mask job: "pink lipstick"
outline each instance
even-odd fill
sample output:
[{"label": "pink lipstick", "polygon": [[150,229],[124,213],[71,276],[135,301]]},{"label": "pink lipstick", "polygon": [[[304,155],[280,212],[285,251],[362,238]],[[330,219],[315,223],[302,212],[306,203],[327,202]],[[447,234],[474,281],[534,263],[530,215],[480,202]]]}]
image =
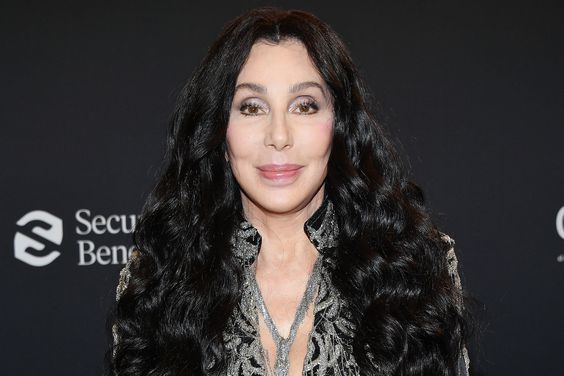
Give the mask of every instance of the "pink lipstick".
[{"label": "pink lipstick", "polygon": [[289,184],[296,180],[297,177],[304,165],[292,164],[269,164],[257,167],[261,176],[267,179],[272,183],[278,185],[282,185]]}]

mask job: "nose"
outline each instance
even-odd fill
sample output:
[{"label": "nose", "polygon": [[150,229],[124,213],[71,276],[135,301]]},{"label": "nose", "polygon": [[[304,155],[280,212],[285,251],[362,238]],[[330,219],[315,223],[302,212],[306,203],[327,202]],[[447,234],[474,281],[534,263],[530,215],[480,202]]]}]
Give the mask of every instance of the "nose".
[{"label": "nose", "polygon": [[280,113],[276,114],[273,113],[265,135],[265,146],[271,146],[278,150],[282,150],[289,147],[293,144],[293,140],[291,128],[287,118],[284,113]]}]

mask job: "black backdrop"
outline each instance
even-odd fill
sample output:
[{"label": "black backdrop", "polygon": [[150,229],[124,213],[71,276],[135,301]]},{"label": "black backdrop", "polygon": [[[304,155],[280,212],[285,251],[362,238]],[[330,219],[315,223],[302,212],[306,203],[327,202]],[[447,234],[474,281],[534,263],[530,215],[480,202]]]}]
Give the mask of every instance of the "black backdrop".
[{"label": "black backdrop", "polygon": [[[2,287],[0,373],[7,375],[100,375],[108,337],[104,318],[112,302],[124,250],[131,242],[130,227],[154,181],[162,156],[166,124],[176,93],[227,20],[263,2],[124,2],[76,1],[65,4],[53,2],[3,3],[0,13],[1,170],[0,279]],[[564,364],[564,208],[564,162],[564,1],[497,2],[401,1],[349,2],[268,2],[273,5],[306,9],[328,22],[343,36],[381,109],[380,113],[410,158],[414,178],[424,188],[437,223],[456,240],[465,287],[480,300],[477,311],[482,321],[481,340],[470,348],[475,374],[500,375],[561,375]],[[45,267],[28,265],[49,255],[55,259]],[[48,227],[53,224],[52,233],[35,232],[35,226]]]}]

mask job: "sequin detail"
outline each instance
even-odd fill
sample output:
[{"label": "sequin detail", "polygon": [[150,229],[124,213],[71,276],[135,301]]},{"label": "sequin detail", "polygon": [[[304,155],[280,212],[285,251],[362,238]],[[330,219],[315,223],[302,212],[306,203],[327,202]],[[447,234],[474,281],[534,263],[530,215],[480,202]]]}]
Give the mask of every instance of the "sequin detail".
[{"label": "sequin detail", "polygon": [[[346,303],[332,283],[330,273],[334,260],[333,256],[337,246],[338,227],[332,202],[326,197],[320,207],[304,224],[304,231],[319,252],[323,260],[317,297],[315,299],[313,328],[310,335],[302,372],[304,376],[336,375],[345,376],[361,375],[353,354],[352,342],[355,331],[351,313]],[[241,300],[232,313],[223,334],[223,338],[227,351],[228,362],[226,375],[231,376],[263,376],[267,374],[267,358],[259,338],[257,303],[252,292],[249,271],[260,250],[261,238],[257,230],[248,221],[242,220],[230,241],[234,255],[245,269]],[[454,240],[444,233],[440,235],[450,248],[447,253],[449,273],[456,286],[462,291],[457,259],[454,250]],[[120,273],[120,278],[116,292],[116,300],[122,296],[128,285],[131,274],[130,269],[131,261],[136,257],[132,257]],[[458,376],[469,376],[469,360],[467,350],[465,346],[458,365]],[[119,343],[119,337],[114,324],[112,328],[115,346]],[[368,358],[374,357],[367,347]]]},{"label": "sequin detail", "polygon": [[[455,242],[451,237],[446,234],[441,233],[441,238],[448,244],[449,248],[447,255],[447,260],[449,273],[452,279],[460,294],[458,298],[458,306],[460,312],[463,306],[462,295],[462,287],[460,275],[458,269],[458,262],[456,254],[454,250]],[[469,375],[469,366],[470,362],[468,352],[465,345],[462,350],[462,356],[459,360],[458,365],[460,375]]]},{"label": "sequin detail", "polygon": [[[332,202],[326,197],[322,204],[304,224],[304,231],[320,254],[321,264],[318,292],[315,299],[313,328],[310,335],[303,367],[303,375],[359,375],[359,370],[352,351],[352,342],[355,328],[352,322],[352,316],[333,285],[329,274],[337,242],[338,228]],[[228,350],[228,375],[267,375],[267,360],[259,338],[257,303],[251,288],[252,268],[248,267],[255,261],[260,249],[261,238],[257,231],[248,221],[243,220],[232,239],[233,251],[245,269],[245,277],[242,299],[230,318],[224,334],[224,341]]]}]

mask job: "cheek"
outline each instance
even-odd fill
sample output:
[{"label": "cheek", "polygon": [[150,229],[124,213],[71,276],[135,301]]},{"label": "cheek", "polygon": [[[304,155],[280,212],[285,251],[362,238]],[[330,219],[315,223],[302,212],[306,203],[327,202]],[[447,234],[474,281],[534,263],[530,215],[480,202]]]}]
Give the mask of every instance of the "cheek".
[{"label": "cheek", "polygon": [[330,138],[332,138],[333,132],[334,122],[333,117],[329,119],[320,123],[319,128],[320,132]]},{"label": "cheek", "polygon": [[327,157],[331,149],[333,136],[333,119],[327,119],[329,120],[322,121],[316,124],[316,126],[312,128],[312,132],[310,132],[309,137],[309,143],[312,147],[312,151],[313,151],[321,157]]},{"label": "cheek", "polygon": [[247,133],[241,125],[242,124],[230,123],[227,128],[226,133],[226,139],[228,154],[231,159],[235,159],[244,156],[245,152],[249,150],[250,140]]}]

